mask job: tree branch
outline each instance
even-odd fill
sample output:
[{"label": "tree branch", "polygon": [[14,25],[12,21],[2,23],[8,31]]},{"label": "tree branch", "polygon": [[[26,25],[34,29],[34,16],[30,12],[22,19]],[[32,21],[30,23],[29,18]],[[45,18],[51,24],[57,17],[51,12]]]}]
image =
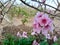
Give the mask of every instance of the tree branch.
[{"label": "tree branch", "polygon": [[56,11],[60,11],[60,10],[50,5],[37,1],[35,2],[37,2],[44,5],[52,8],[58,10]]},{"label": "tree branch", "polygon": [[[43,12],[43,11],[38,9],[38,8],[32,6],[26,3],[22,0],[19,0],[26,5],[39,11]],[[56,17],[60,17],[60,15],[52,14],[45,11],[44,12],[51,15],[55,17],[58,16]],[[46,4],[43,5],[46,5],[55,9],[59,11],[60,11],[60,10],[56,8]],[[38,2],[41,3],[42,5],[42,2]]]},{"label": "tree branch", "polygon": [[[1,14],[3,17],[2,16],[1,23],[2,23],[2,21],[5,15],[10,9],[12,5],[13,5],[16,0],[13,1],[12,3],[10,2],[11,0],[9,0],[9,3],[11,3],[10,6],[9,6],[9,4],[6,5],[6,6],[3,7],[3,9],[2,9],[2,14]],[[4,11],[5,8],[7,8],[7,10],[6,11]],[[5,3],[6,4],[8,1]],[[9,7],[8,6],[9,6]]]}]

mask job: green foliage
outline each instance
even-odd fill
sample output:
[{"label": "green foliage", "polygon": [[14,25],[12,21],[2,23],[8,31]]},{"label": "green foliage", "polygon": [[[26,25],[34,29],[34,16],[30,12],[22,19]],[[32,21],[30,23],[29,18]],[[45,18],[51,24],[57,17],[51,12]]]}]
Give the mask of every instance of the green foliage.
[{"label": "green foliage", "polygon": [[8,13],[11,15],[11,19],[14,19],[12,18],[16,16],[17,17],[23,16],[22,20],[21,20],[23,25],[24,24],[27,22],[28,22],[28,18],[34,16],[36,12],[36,10],[29,8],[31,7],[23,6],[13,6],[9,11]]},{"label": "green foliage", "polygon": [[15,45],[14,42],[15,37],[12,35],[8,34],[7,36],[6,34],[6,37],[3,41],[3,45]]},{"label": "green foliage", "polygon": [[10,11],[9,9],[9,14],[13,16],[12,17],[21,15],[25,15],[29,17],[30,16],[36,15],[35,14],[36,12],[37,11],[26,6],[19,6],[21,7],[17,6],[13,6],[11,9]]},{"label": "green foliage", "polygon": [[29,38],[22,38],[16,37],[12,35],[9,34],[9,35],[4,36],[7,37],[3,40],[2,44],[3,42],[3,45],[32,45],[32,43],[35,38],[32,36],[27,37]]},{"label": "green foliage", "polygon": [[26,22],[28,22],[27,18],[29,17],[25,16],[23,16],[25,17],[21,20],[23,25],[25,25]]},{"label": "green foliage", "polygon": [[[3,45],[32,45],[32,42],[37,38],[34,36],[29,35],[28,38],[22,38],[16,37],[10,34],[6,34],[5,37],[5,38],[2,42]],[[48,43],[46,39],[45,37],[43,41],[40,41],[40,45],[48,45]],[[55,42],[51,45],[60,45],[60,39],[59,37],[58,41]]]},{"label": "green foliage", "polygon": [[21,12],[21,14],[25,17],[21,20],[23,25],[24,24],[29,21],[27,20],[29,15],[23,8]]},{"label": "green foliage", "polygon": [[27,18],[25,18],[21,20],[23,25],[25,25],[25,22],[29,22],[27,20]]},{"label": "green foliage", "polygon": [[47,40],[45,40],[41,42],[40,41],[40,45],[48,45]]}]

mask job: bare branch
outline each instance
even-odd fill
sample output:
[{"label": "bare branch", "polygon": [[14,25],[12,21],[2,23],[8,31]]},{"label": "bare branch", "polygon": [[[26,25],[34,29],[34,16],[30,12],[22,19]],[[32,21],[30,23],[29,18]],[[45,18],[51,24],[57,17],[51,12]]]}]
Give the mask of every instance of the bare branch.
[{"label": "bare branch", "polygon": [[50,5],[37,1],[35,2],[37,2],[44,5],[52,8],[58,10],[56,11],[60,11],[60,10]]},{"label": "bare branch", "polygon": [[[60,5],[59,1],[57,0],[58,6],[57,4],[57,9],[59,9]],[[57,11],[56,9],[54,13],[58,12]]]},{"label": "bare branch", "polygon": [[[20,1],[26,5],[39,11],[43,12],[44,11],[40,10],[39,9],[28,4],[21,0]],[[60,17],[59,15],[49,13],[45,11],[44,12],[51,15],[55,17],[58,16],[56,17]],[[60,10],[56,8],[46,4],[43,5],[46,5],[55,9],[59,11],[60,11]],[[39,3],[43,4],[40,2],[39,2]]]},{"label": "bare branch", "polygon": [[0,0],[1,5],[0,8],[3,6],[4,6]]},{"label": "bare branch", "polygon": [[1,14],[3,17],[1,19],[1,23],[4,17],[5,14],[9,11],[11,7],[14,3],[16,0],[12,1],[12,2],[11,4],[11,0],[8,1],[4,3],[6,4],[7,2],[7,5],[5,6],[3,6],[3,8],[1,12],[3,12]]}]

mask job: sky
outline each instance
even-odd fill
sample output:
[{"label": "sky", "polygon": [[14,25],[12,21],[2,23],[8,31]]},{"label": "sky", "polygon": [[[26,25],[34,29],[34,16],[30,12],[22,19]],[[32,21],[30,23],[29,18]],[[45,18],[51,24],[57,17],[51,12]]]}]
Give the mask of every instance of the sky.
[{"label": "sky", "polygon": [[[53,6],[52,6],[57,8],[57,6],[56,5],[57,3],[56,0],[54,0],[55,1],[55,3],[53,2],[53,0],[48,0],[46,1],[46,4]],[[37,2],[33,2],[30,0],[25,1],[29,3],[30,2],[30,5],[32,5],[32,4],[36,7],[38,6],[38,3]],[[21,1],[20,0],[16,0],[15,4],[19,4],[20,5],[21,4]],[[6,0],[0,0],[5,2]],[[48,7],[49,9],[52,9],[52,8]],[[41,0],[40,0],[41,1]],[[60,1],[60,0],[59,1]],[[56,3],[56,4],[55,3]]]},{"label": "sky", "polygon": [[[46,1],[46,4],[50,5],[57,8],[57,6],[56,5],[57,5],[57,3],[56,0],[55,0],[55,3],[53,2],[53,0],[48,0]],[[29,3],[30,2],[30,5],[32,5],[33,4],[36,7],[38,6],[38,3],[37,2],[32,2],[31,0],[28,0],[26,1],[27,2]],[[21,2],[19,0],[16,0],[16,3],[20,4]],[[52,9],[52,8],[48,7],[49,9]],[[41,0],[40,0],[41,1]],[[60,1],[60,0],[59,0]],[[56,4],[55,4],[56,3]]]}]

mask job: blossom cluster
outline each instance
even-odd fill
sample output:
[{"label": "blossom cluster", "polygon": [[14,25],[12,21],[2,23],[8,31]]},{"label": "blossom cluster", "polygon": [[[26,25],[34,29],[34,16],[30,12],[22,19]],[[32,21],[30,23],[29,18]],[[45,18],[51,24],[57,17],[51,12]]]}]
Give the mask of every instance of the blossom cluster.
[{"label": "blossom cluster", "polygon": [[54,32],[53,31],[54,28],[52,19],[48,16],[48,14],[41,12],[37,12],[37,13],[34,19],[33,26],[33,31],[32,35],[36,33],[38,33],[43,32],[41,33],[45,35],[49,32],[48,31]]},{"label": "blossom cluster", "polygon": [[17,32],[17,36],[19,37],[23,37],[28,38],[27,34],[28,33],[24,31],[22,34],[19,32]]}]

